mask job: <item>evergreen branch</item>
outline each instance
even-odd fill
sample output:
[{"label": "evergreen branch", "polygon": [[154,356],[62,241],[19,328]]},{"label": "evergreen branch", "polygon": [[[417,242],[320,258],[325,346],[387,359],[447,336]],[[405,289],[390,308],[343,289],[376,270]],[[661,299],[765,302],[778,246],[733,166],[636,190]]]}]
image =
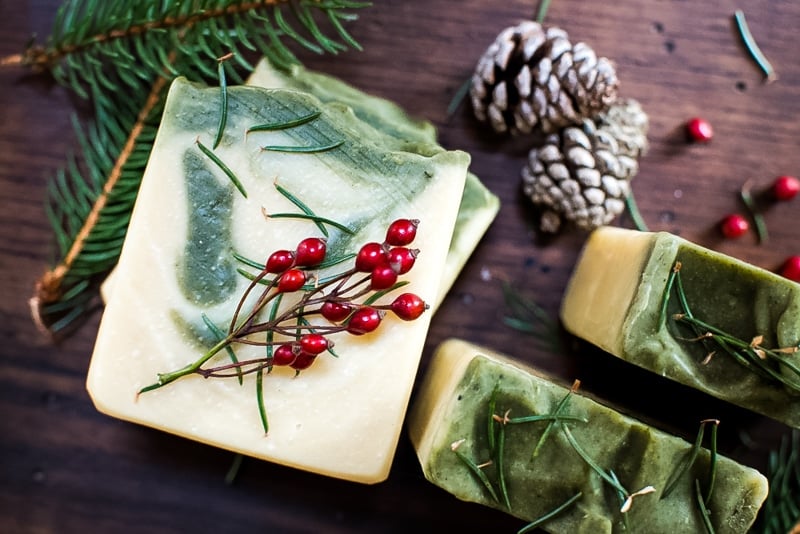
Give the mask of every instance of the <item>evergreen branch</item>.
[{"label": "evergreen branch", "polygon": [[[300,0],[198,0],[191,2],[168,0],[161,2],[130,2],[123,0],[69,0],[62,5],[55,19],[52,34],[45,44],[30,43],[23,52],[0,60],[2,66],[25,66],[37,71],[50,71],[58,81],[84,98],[90,98],[89,88],[100,86],[110,91],[118,91],[120,83],[125,87],[136,86],[136,79],[152,81],[166,69],[174,75],[178,74],[168,57],[168,51],[176,51],[181,59],[187,60],[206,78],[212,78],[214,73],[210,59],[219,57],[226,52],[233,52],[240,68],[247,72],[253,68],[243,51],[260,52],[278,65],[283,67],[300,62],[283,42],[288,40],[316,53],[326,52],[335,53],[349,48],[361,49],[341,23],[358,18],[347,10],[367,7],[368,3],[343,0],[316,1]],[[118,73],[117,80],[106,75],[110,64]],[[233,82],[241,83],[237,70],[230,67]],[[291,12],[293,21],[306,35],[295,29],[285,14]],[[324,31],[316,18],[327,20]],[[327,33],[338,36],[343,42],[335,41]]]}]

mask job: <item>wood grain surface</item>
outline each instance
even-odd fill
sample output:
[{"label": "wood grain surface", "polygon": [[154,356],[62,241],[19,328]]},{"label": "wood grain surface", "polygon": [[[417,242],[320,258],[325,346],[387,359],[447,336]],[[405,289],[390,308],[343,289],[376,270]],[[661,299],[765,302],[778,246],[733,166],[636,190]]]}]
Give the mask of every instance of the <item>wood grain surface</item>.
[{"label": "wood grain surface", "polygon": [[[246,458],[233,485],[223,481],[234,454],[106,417],[95,410],[85,390],[84,381],[100,314],[96,312],[75,334],[57,344],[38,333],[27,306],[35,281],[54,260],[53,235],[44,213],[45,186],[76,145],[69,118],[80,103],[46,77],[14,68],[1,68],[0,77],[0,533],[143,532],[405,532],[422,527],[444,532],[515,532],[523,523],[502,513],[459,501],[425,481],[405,432],[388,481],[365,487]],[[771,207],[765,215],[772,236],[768,244],[759,245],[752,233],[736,241],[721,239],[716,225],[725,214],[741,210],[737,193],[745,179],[765,188],[777,174],[800,175],[800,65],[797,41],[800,3],[790,0],[752,0],[748,1],[622,0],[615,2],[556,0],[546,18],[616,63],[623,96],[639,99],[650,118],[650,148],[632,185],[641,211],[651,229],[668,231],[774,271],[788,254],[800,254],[800,199]],[[503,279],[555,315],[585,235],[574,232],[545,240],[534,232],[532,210],[521,194],[519,173],[526,160],[527,145],[494,137],[474,120],[467,104],[450,116],[446,108],[486,47],[502,28],[535,15],[536,2],[468,0],[379,0],[348,28],[365,50],[323,57],[300,53],[305,64],[396,102],[439,127],[442,145],[472,153],[472,170],[502,199],[502,210],[434,319],[421,369],[438,343],[452,335],[483,344],[571,380],[580,377],[585,388],[670,431],[692,439],[702,418],[721,418],[720,450],[761,470],[787,428],[632,367],[577,340],[566,338],[568,350],[556,355],[535,348],[531,339],[504,325]],[[21,51],[31,35],[47,36],[58,2],[45,0],[0,0],[0,58]],[[731,17],[737,7],[745,10],[752,31],[780,77],[768,85],[742,45]],[[683,122],[698,114],[712,122],[716,134],[710,145],[688,145],[683,134]],[[615,224],[633,226],[625,216]]]}]

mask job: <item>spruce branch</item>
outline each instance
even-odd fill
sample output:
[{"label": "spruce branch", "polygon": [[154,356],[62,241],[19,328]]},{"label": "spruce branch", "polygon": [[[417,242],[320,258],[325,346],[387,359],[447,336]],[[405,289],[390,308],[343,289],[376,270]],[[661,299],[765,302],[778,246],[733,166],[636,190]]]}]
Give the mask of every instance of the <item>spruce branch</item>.
[{"label": "spruce branch", "polygon": [[[370,3],[345,0],[201,0],[186,3],[178,0],[130,2],[126,0],[70,0],[63,4],[56,15],[51,35],[44,44],[31,42],[22,53],[0,59],[2,66],[25,66],[37,71],[51,72],[62,83],[70,87],[82,96],[88,97],[87,87],[108,81],[102,77],[109,62],[117,69],[127,71],[126,79],[151,76],[171,67],[164,51],[175,45],[182,55],[201,58],[220,57],[219,49],[261,51],[277,64],[284,65],[298,62],[282,41],[287,38],[312,51],[336,53],[350,47],[358,49],[358,44],[340,23],[357,17],[348,11],[365,7]],[[326,18],[331,30],[343,43],[329,37],[317,22],[316,18]],[[249,68],[243,54],[236,54],[243,67]],[[292,22],[301,25],[306,37],[293,26]],[[283,15],[284,10],[292,14],[292,20]],[[206,65],[198,62],[198,67],[205,71]],[[188,38],[177,38],[179,32]]]}]

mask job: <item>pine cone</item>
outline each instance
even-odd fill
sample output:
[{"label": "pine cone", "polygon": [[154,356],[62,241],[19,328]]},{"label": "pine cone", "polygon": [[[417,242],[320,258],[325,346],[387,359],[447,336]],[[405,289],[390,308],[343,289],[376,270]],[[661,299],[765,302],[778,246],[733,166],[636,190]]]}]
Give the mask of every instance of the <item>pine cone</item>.
[{"label": "pine cone", "polygon": [[523,190],[535,205],[544,208],[540,223],[541,231],[554,233],[559,230],[562,220],[570,221],[580,229],[590,230],[610,222],[625,209],[625,201],[630,192],[630,181],[638,171],[638,159],[647,148],[648,119],[637,100],[623,99],[611,106],[608,111],[593,120],[585,119],[582,126],[571,126],[547,137],[543,145],[530,151],[527,166],[522,170]]},{"label": "pine cone", "polygon": [[615,100],[619,84],[613,64],[606,58],[598,58],[593,50],[583,42],[572,45],[565,31],[554,27],[544,28],[538,22],[526,21],[502,31],[481,57],[471,80],[470,95],[475,115],[481,122],[487,122],[497,133],[526,134],[538,127],[545,133],[550,133],[570,124],[579,124],[583,118],[590,118],[603,111]]}]

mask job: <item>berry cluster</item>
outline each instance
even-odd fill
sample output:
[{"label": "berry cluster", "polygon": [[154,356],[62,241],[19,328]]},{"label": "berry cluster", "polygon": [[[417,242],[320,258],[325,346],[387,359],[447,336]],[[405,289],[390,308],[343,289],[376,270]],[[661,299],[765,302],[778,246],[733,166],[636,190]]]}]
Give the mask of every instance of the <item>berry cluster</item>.
[{"label": "berry cluster", "polygon": [[[278,250],[270,254],[261,271],[254,276],[239,302],[223,346],[218,346],[214,352],[238,343],[266,347],[266,357],[207,368],[198,367],[193,371],[205,377],[223,377],[256,372],[276,366],[290,367],[298,373],[310,367],[319,355],[332,349],[335,343],[329,337],[340,332],[359,336],[375,331],[389,312],[403,321],[418,319],[429,306],[415,293],[401,293],[389,303],[378,303],[381,297],[403,285],[398,278],[412,269],[420,250],[407,247],[415,240],[419,220],[399,219],[389,224],[383,243],[370,242],[363,245],[355,255],[354,266],[329,278],[316,279],[315,272],[337,262],[329,257],[325,238],[311,237],[301,240],[294,250]],[[243,316],[242,310],[251,299],[256,288],[262,287],[250,312]],[[297,294],[297,301],[281,309],[283,295]]]}]

